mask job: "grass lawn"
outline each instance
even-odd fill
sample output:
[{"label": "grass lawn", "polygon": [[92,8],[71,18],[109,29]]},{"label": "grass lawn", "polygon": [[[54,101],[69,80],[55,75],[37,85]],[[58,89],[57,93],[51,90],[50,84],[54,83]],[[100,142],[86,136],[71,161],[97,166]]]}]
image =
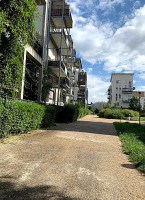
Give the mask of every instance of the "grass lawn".
[{"label": "grass lawn", "polygon": [[145,126],[140,126],[139,124],[135,124],[126,122],[127,123],[114,122],[114,125],[118,133],[123,146],[123,151],[127,154],[129,155],[130,160],[134,162],[135,165],[138,170],[145,173]]},{"label": "grass lawn", "polygon": [[[132,116],[131,121],[139,121],[139,117],[133,117]],[[145,117],[140,117],[140,121],[145,121]]]}]

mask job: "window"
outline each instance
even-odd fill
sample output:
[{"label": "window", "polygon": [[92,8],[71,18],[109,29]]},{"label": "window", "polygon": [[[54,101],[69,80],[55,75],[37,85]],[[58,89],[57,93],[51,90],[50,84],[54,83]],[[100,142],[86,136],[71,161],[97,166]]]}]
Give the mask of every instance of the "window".
[{"label": "window", "polygon": [[118,93],[118,87],[116,87],[116,93]]},{"label": "window", "polygon": [[116,80],[116,84],[122,83],[121,82],[121,80]]},{"label": "window", "polygon": [[132,86],[132,84],[130,80],[129,82],[129,88],[133,87]]},{"label": "window", "polygon": [[119,94],[119,99],[121,99],[121,94]]},{"label": "window", "polygon": [[119,92],[121,92],[121,88],[119,88]]},{"label": "window", "polygon": [[117,99],[118,95],[117,93],[116,96],[116,102],[118,98]]}]

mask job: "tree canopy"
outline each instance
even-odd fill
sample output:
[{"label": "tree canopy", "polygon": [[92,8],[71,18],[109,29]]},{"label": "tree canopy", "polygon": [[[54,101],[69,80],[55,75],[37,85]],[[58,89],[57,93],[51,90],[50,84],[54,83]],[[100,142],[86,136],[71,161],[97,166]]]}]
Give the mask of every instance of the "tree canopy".
[{"label": "tree canopy", "polygon": [[134,97],[130,99],[130,101],[129,105],[132,110],[139,111],[140,109],[140,101],[138,97]]}]

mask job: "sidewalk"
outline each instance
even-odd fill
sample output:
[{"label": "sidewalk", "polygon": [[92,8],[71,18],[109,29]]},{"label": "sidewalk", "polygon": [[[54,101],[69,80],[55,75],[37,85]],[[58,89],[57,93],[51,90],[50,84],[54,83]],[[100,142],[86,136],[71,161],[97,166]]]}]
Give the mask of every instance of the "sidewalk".
[{"label": "sidewalk", "polygon": [[122,149],[121,144],[114,128],[112,122],[117,120],[102,119],[92,115],[84,117],[77,122],[69,124],[60,124],[47,130],[34,131],[33,133],[20,136],[13,137],[7,140],[6,144],[0,144],[0,199],[11,200],[15,199],[20,200],[42,199],[47,200],[113,200],[141,200],[145,199],[145,177],[138,172],[134,167],[132,163],[128,161],[128,156],[122,153]]}]

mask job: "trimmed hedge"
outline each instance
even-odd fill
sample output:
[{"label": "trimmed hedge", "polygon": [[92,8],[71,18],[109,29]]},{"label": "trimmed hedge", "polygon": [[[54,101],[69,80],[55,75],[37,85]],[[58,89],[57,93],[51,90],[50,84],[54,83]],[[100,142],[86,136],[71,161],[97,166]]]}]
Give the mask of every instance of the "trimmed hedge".
[{"label": "trimmed hedge", "polygon": [[140,114],[136,111],[131,110],[127,109],[122,110],[120,109],[112,109],[106,108],[108,109],[101,109],[98,114],[99,117],[113,119],[126,119],[127,116],[128,118],[130,113],[130,117],[138,117],[139,115]]},{"label": "trimmed hedge", "polygon": [[66,123],[77,121],[77,119],[83,117],[91,112],[90,110],[82,108],[79,103],[76,103],[76,105],[70,104],[65,104],[64,107],[59,107],[59,109],[55,108],[57,107],[41,105],[37,103],[27,102],[22,102],[18,101],[16,102],[10,101],[12,102],[6,102],[6,101],[0,103],[0,138],[3,137],[20,133],[24,133],[29,131],[34,130],[41,128],[46,128],[50,126],[55,124],[55,121],[59,122]]},{"label": "trimmed hedge", "polygon": [[60,108],[57,112],[56,117],[56,121],[62,123],[66,123],[73,122],[77,121],[77,119],[81,118],[89,114],[91,114],[91,111],[88,109],[84,109],[83,106],[82,108],[80,104],[76,102],[76,104],[75,105],[68,103],[65,104],[64,107]]},{"label": "trimmed hedge", "polygon": [[17,101],[17,102],[0,103],[0,137],[2,137],[13,134],[22,133],[28,132],[28,131],[36,129],[50,127],[48,126],[54,125],[55,120],[55,116],[56,110],[54,107],[41,105],[36,103],[21,102]]}]

